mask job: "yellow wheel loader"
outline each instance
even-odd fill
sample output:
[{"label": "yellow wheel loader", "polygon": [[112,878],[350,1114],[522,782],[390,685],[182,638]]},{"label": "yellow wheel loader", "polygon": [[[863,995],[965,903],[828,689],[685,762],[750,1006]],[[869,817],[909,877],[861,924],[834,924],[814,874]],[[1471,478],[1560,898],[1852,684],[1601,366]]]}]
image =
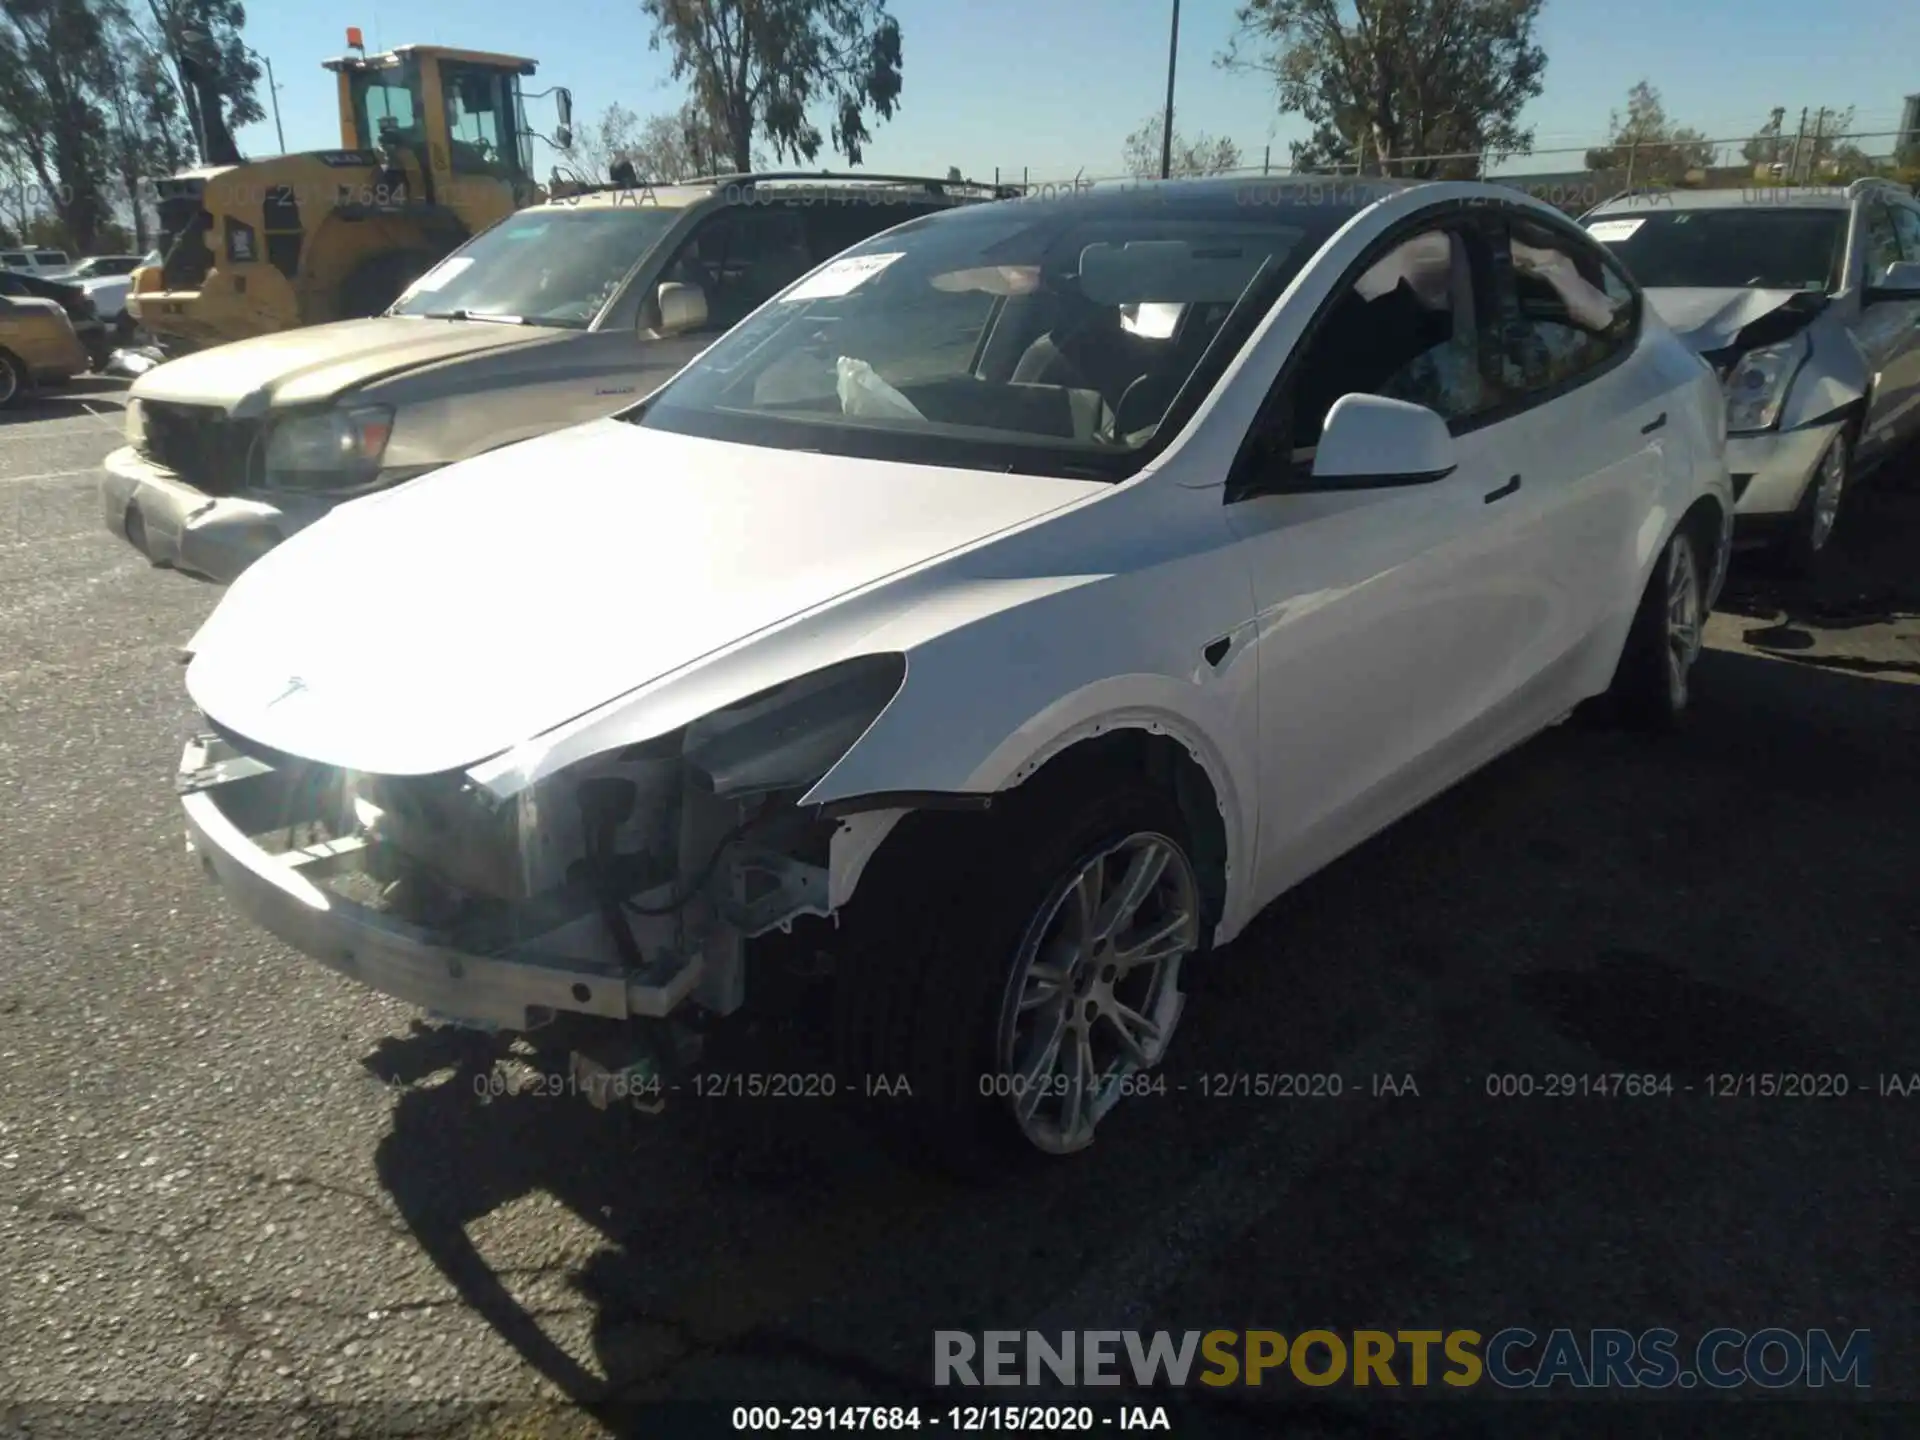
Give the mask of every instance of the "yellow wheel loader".
[{"label": "yellow wheel loader", "polygon": [[[163,263],[133,272],[128,312],[166,352],[178,353],[293,327],[378,314],[418,277],[473,234],[542,196],[532,178],[531,133],[525,125],[520,80],[535,73],[536,62],[522,57],[434,46],[403,46],[382,54],[366,55],[358,29],[348,29],[349,54],[322,63],[337,76],[342,149],[193,169],[156,182]],[[563,87],[554,91],[560,121],[554,143],[567,145],[572,97]]]}]

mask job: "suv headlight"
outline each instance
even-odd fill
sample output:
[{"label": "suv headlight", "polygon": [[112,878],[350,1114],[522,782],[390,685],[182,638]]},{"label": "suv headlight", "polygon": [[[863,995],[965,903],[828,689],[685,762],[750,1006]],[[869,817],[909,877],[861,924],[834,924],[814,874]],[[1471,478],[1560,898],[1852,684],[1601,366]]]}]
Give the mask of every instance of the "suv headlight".
[{"label": "suv headlight", "polygon": [[368,405],[285,419],[272,427],[266,444],[265,481],[269,485],[290,488],[331,488],[363,482],[374,477],[393,425],[393,407]]},{"label": "suv headlight", "polygon": [[1804,334],[1783,343],[1756,348],[1741,355],[1730,368],[1724,383],[1727,402],[1727,426],[1730,433],[1763,431],[1773,428],[1778,422],[1789,388],[1809,350]]},{"label": "suv headlight", "polygon": [[145,412],[143,402],[138,399],[130,398],[125,405],[124,438],[127,444],[137,450],[144,450],[147,442],[147,432]]}]

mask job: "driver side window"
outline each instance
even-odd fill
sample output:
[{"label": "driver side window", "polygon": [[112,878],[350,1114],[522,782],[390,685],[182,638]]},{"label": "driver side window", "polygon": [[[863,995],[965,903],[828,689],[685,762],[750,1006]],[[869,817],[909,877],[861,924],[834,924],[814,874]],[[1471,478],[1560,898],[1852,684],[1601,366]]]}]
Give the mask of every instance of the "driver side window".
[{"label": "driver side window", "polygon": [[1310,466],[1326,416],[1338,400],[1351,393],[1373,394],[1427,406],[1452,424],[1494,407],[1502,397],[1485,372],[1480,341],[1483,305],[1473,240],[1465,229],[1446,226],[1423,231],[1393,246],[1336,300],[1307,341],[1307,349],[1293,365],[1272,439],[1289,445],[1293,464]]},{"label": "driver side window", "polygon": [[749,203],[728,207],[699,224],[661,274],[661,282],[698,285],[706,298],[707,312],[706,332],[717,333],[730,329],[768,300],[812,269],[815,262],[800,208]]}]

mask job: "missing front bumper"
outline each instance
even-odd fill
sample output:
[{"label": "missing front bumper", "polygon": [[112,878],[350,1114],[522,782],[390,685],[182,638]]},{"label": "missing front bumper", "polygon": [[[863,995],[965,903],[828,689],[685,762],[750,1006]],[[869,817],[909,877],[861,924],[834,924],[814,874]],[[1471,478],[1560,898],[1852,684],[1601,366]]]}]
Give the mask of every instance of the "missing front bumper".
[{"label": "missing front bumper", "polygon": [[215,734],[190,739],[181,758],[179,785],[191,850],[240,911],[299,952],[375,990],[447,1017],[514,1031],[536,1030],[564,1013],[619,1020],[669,1015],[701,986],[703,955],[662,952],[637,974],[614,961],[574,952],[578,936],[594,933],[590,918],[483,953],[449,943],[447,936],[347,898],[327,880],[355,869],[365,851],[352,834],[302,835],[303,827],[324,826],[327,800],[297,767],[278,768],[241,752]]}]

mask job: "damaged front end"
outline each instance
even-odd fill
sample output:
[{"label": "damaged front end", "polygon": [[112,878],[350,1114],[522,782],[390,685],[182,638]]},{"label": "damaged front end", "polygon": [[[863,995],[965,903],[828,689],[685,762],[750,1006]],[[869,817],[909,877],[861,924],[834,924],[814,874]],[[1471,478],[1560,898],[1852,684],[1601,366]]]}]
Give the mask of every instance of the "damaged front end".
[{"label": "damaged front end", "polygon": [[836,819],[800,802],[887,706],[905,678],[904,656],[883,654],[837,665],[729,705],[679,729],[574,765],[505,796],[458,772],[420,776],[366,775],[261,748],[214,720],[185,747],[179,781],[191,847],[241,910],[296,949],[376,989],[449,1018],[511,1031],[533,1031],[568,1013],[617,1020],[666,1017],[688,1004],[724,1016],[744,1003],[748,942],[843,904],[860,864],[901,811],[876,808]]}]

